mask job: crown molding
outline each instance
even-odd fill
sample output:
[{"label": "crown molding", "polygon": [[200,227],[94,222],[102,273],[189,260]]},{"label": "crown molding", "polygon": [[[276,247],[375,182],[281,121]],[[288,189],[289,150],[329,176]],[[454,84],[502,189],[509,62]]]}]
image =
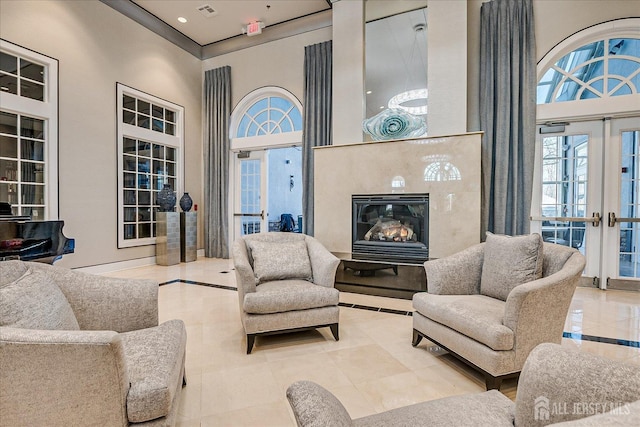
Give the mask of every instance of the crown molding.
[{"label": "crown molding", "polygon": [[298,18],[269,26],[264,29],[260,35],[253,36],[239,35],[217,42],[202,46],[202,55],[201,59],[207,59],[232,52],[244,49],[277,40],[315,30],[332,26],[332,10],[328,9]]},{"label": "crown molding", "polygon": [[168,24],[131,1],[127,0],[100,0],[101,2],[133,20],[191,54],[197,58],[202,60],[202,46],[196,42],[175,29]]},{"label": "crown molding", "polygon": [[[266,27],[260,35],[252,36],[240,35],[206,45],[201,45],[177,30],[151,13],[129,0],[98,0],[124,15],[201,60],[207,59],[221,55],[303,33],[332,26],[332,10],[329,9]],[[330,0],[326,1],[331,5]]]}]

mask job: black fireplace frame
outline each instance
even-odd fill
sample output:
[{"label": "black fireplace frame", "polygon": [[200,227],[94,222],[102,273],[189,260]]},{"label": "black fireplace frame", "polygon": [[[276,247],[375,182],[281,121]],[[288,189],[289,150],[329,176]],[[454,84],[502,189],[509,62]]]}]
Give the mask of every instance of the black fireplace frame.
[{"label": "black fireplace frame", "polygon": [[[359,259],[383,262],[387,261],[411,264],[421,264],[428,260],[429,256],[429,194],[403,194],[378,194],[352,195],[352,257]],[[369,241],[359,237],[358,225],[365,224],[359,221],[359,207],[365,204],[369,206],[373,205],[385,206],[390,204],[405,205],[424,205],[424,214],[418,231],[413,230],[419,235],[416,242],[399,242]],[[367,227],[374,224],[366,223]],[[414,222],[418,217],[413,217]]]}]

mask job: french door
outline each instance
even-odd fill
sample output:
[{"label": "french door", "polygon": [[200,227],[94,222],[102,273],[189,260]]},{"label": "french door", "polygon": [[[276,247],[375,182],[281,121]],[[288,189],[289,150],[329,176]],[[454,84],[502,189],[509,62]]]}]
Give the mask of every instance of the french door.
[{"label": "french door", "polygon": [[268,202],[267,198],[268,178],[266,172],[268,168],[265,150],[236,153],[235,160],[234,223],[234,239],[244,235],[258,233],[268,230],[268,214],[267,210]]},{"label": "french door", "polygon": [[279,147],[234,153],[233,158],[234,177],[233,184],[233,204],[234,208],[233,221],[233,239],[249,234],[277,231],[301,232],[302,226],[302,155],[300,147]]},{"label": "french door", "polygon": [[540,233],[545,241],[573,247],[585,255],[587,262],[581,284],[591,284],[604,289],[608,287],[640,290],[640,151],[639,143],[640,117],[611,119],[544,125],[538,126],[536,153],[538,160],[534,177],[531,231]]}]

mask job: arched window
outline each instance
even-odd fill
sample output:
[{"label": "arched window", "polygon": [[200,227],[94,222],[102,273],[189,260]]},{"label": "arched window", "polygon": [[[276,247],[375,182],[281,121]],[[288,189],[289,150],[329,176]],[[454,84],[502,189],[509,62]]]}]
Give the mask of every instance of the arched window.
[{"label": "arched window", "polygon": [[230,129],[231,146],[232,150],[238,150],[246,148],[265,147],[273,147],[291,145],[300,145],[302,138],[302,125],[301,104],[292,94],[284,89],[276,87],[266,87],[255,90],[242,99],[232,113]]},{"label": "arched window", "polygon": [[538,83],[537,92],[537,103],[540,104],[598,98],[605,98],[625,95],[636,94],[640,92],[640,38],[616,38],[601,39],[581,46],[563,56],[548,68]]},{"label": "arched window", "polygon": [[545,55],[538,64],[537,109],[537,122],[552,121],[569,118],[624,114],[633,111],[637,111],[640,100],[640,18],[626,18],[596,25],[574,34],[561,42]]}]

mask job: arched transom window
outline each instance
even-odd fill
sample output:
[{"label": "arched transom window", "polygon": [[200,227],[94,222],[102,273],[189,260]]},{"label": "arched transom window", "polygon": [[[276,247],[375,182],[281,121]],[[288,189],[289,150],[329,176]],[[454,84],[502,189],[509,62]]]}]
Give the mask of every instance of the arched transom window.
[{"label": "arched transom window", "polygon": [[277,96],[269,96],[254,103],[244,114],[238,126],[236,133],[236,137],[248,137],[289,132],[302,130],[302,120],[300,112],[290,100]]},{"label": "arched transom window", "polygon": [[241,149],[255,147],[279,146],[297,144],[301,143],[302,126],[301,103],[289,92],[279,87],[268,87],[255,90],[243,98],[233,112],[231,121],[230,132],[232,149]]},{"label": "arched transom window", "polygon": [[537,87],[537,104],[543,104],[580,100],[613,97],[636,94],[640,93],[640,38],[629,38],[613,37],[602,39],[583,45],[563,56],[548,68],[540,80]]}]

